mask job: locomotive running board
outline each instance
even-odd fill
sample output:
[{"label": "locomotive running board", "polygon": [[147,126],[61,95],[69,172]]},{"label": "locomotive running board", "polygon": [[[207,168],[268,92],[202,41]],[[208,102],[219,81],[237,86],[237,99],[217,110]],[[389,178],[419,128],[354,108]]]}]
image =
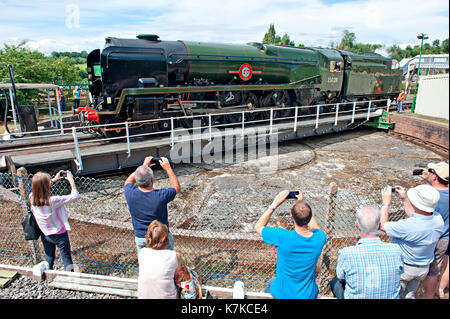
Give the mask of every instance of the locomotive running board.
[{"label": "locomotive running board", "polygon": [[194,93],[205,92],[241,91],[258,91],[281,90],[306,89],[312,89],[319,88],[319,85],[315,84],[282,84],[280,85],[233,85],[211,86],[197,86],[175,87],[142,88],[128,88],[122,90],[117,107],[114,111],[106,111],[108,112],[99,111],[99,114],[104,115],[114,115],[119,114],[127,96],[140,96],[145,95],[168,94]]}]

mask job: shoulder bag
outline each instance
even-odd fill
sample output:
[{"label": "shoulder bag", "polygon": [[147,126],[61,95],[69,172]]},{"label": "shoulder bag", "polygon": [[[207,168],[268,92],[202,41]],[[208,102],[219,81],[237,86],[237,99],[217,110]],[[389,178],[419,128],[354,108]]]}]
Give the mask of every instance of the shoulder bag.
[{"label": "shoulder bag", "polygon": [[42,233],[31,210],[28,210],[28,214],[27,215],[22,222],[22,225],[25,237],[25,240],[38,240]]}]

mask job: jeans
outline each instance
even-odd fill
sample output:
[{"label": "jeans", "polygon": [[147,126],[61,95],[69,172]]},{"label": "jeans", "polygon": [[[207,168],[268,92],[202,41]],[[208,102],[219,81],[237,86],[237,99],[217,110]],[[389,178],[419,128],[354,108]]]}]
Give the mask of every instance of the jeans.
[{"label": "jeans", "polygon": [[65,111],[66,105],[65,99],[62,99],[60,102],[60,111],[63,112]]},{"label": "jeans", "polygon": [[73,99],[73,109],[78,108],[80,105],[80,99]]},{"label": "jeans", "polygon": [[330,285],[330,287],[333,294],[337,299],[344,299],[345,281],[342,281],[340,280],[336,277],[335,277],[331,280]]},{"label": "jeans", "polygon": [[402,101],[398,101],[397,104],[397,110],[400,114],[402,111],[402,106],[403,102]]},{"label": "jeans", "polygon": [[[139,255],[140,248],[141,249],[146,247],[146,239],[144,238],[135,237],[135,241],[138,255]],[[169,230],[169,244],[166,249],[171,250],[173,250],[174,246],[174,239],[172,234]]]},{"label": "jeans", "polygon": [[63,233],[55,235],[46,235],[42,234],[41,239],[44,249],[45,254],[45,258],[49,265],[49,269],[53,269],[55,258],[56,246],[58,247],[61,257],[63,261],[65,271],[73,271],[73,263],[71,255],[71,247],[67,231]]}]

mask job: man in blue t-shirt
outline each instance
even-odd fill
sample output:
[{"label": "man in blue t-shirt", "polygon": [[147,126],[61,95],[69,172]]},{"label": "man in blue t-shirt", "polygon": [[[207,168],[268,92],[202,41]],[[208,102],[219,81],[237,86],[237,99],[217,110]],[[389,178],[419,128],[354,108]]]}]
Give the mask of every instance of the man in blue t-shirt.
[{"label": "man in blue t-shirt", "polygon": [[[151,167],[157,164],[151,163],[152,157],[150,156],[145,158],[143,165],[139,166],[125,181],[124,192],[132,220],[132,223],[135,234],[135,240],[138,253],[140,249],[146,247],[146,241],[145,237],[149,225],[153,220],[157,220],[164,224],[169,228],[168,217],[167,204],[175,198],[176,194],[180,192],[181,188],[178,180],[167,158],[161,157],[159,163],[166,172],[172,187],[167,189],[154,189],[153,186],[154,179]],[[169,230],[170,243],[167,249],[173,249],[173,236]]]},{"label": "man in blue t-shirt", "polygon": [[290,193],[287,190],[279,193],[271,205],[256,223],[254,228],[257,233],[261,235],[265,243],[275,246],[277,251],[277,256],[276,277],[269,280],[266,292],[271,293],[274,298],[281,299],[315,299],[318,295],[318,288],[316,282],[315,268],[318,260],[326,241],[326,236],[324,232],[320,230],[316,220],[312,215],[311,207],[304,201],[301,191],[298,191],[297,200],[291,209],[291,216],[294,222],[294,230],[288,230],[281,228],[274,228],[266,227],[272,214],[276,208],[284,202]]}]

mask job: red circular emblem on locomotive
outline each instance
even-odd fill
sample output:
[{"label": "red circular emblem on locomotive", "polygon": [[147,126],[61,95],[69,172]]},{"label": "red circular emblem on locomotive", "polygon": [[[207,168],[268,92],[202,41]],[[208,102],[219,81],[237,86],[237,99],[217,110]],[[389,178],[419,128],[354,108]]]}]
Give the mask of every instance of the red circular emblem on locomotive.
[{"label": "red circular emblem on locomotive", "polygon": [[253,73],[251,65],[247,63],[245,63],[241,65],[239,69],[239,74],[240,78],[244,81],[248,81],[251,77]]}]

